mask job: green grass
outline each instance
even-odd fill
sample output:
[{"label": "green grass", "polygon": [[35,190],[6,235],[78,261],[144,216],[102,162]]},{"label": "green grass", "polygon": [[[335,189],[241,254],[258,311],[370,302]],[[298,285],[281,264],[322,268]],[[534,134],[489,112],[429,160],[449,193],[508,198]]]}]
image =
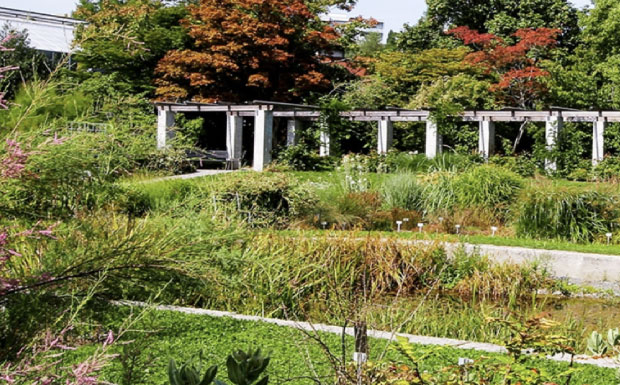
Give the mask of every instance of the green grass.
[{"label": "green grass", "polygon": [[[325,355],[317,343],[306,339],[302,333],[292,328],[278,326],[261,322],[255,322],[163,311],[151,311],[133,328],[145,332],[130,332],[124,339],[136,341],[127,345],[119,340],[113,350],[119,353],[137,343],[138,357],[133,357],[134,362],[141,363],[137,373],[143,377],[138,383],[151,384],[166,384],[166,369],[169,358],[181,362],[194,358],[202,351],[205,365],[218,364],[223,369],[225,357],[235,349],[261,348],[272,357],[268,371],[272,384],[313,384],[310,363],[319,376],[328,376],[323,383],[330,383],[331,370]],[[420,362],[422,370],[432,371],[448,365],[455,365],[460,357],[477,359],[483,356],[495,356],[487,353],[443,347],[429,347],[414,345],[415,352],[419,357],[428,352],[433,352]],[[614,383],[617,378],[614,370],[587,365],[577,365],[581,370],[574,376],[572,384],[600,385]],[[105,328],[116,329],[130,312],[129,307],[119,308],[109,308],[106,313]],[[104,371],[104,380],[122,384],[123,373],[122,356],[115,359]],[[532,360],[536,367],[544,368],[551,373],[559,373],[567,368],[567,364],[543,360]],[[334,354],[341,356],[340,335],[323,333],[321,337]],[[384,351],[387,341],[370,339],[371,359],[376,359],[377,355]],[[69,357],[77,362],[93,351],[93,347],[84,347]],[[351,338],[346,337],[347,358],[352,354],[353,342]],[[388,350],[388,357],[395,360],[403,360],[395,351]]]}]

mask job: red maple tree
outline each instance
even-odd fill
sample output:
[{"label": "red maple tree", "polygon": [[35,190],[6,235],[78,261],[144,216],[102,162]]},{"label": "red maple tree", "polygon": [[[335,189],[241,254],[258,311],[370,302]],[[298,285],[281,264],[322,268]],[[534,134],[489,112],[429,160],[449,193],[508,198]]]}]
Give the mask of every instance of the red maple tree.
[{"label": "red maple tree", "polygon": [[156,70],[158,77],[156,81],[158,98],[167,100],[226,101],[242,101],[256,99],[266,99],[284,101],[296,100],[312,91],[326,88],[330,83],[326,75],[326,64],[321,62],[319,52],[326,52],[333,48],[339,36],[333,28],[322,23],[303,0],[202,0],[197,4],[188,6],[190,16],[181,22],[194,42],[192,49],[170,51],[159,63]]},{"label": "red maple tree", "polygon": [[557,43],[557,37],[560,33],[560,29],[540,28],[535,29],[527,28],[518,30],[513,35],[518,41],[511,45],[503,39],[493,34],[479,32],[464,26],[452,29],[448,32],[474,49],[465,59],[467,63],[481,67],[485,74],[493,76],[494,81],[490,90],[495,93],[498,102],[511,106],[525,108],[533,108],[535,103],[543,98],[548,90],[543,80],[551,74],[540,67],[540,62]]}]

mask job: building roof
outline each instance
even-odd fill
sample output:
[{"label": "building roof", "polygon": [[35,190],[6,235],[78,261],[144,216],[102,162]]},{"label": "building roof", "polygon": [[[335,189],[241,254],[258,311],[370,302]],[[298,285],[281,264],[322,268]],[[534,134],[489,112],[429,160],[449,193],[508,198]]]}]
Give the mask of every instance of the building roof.
[{"label": "building roof", "polygon": [[31,46],[37,50],[64,53],[70,53],[72,50],[72,45],[74,37],[74,33],[77,26],[86,22],[70,18],[33,12],[18,10],[8,8],[0,7],[0,28],[7,24],[13,29],[17,31],[27,30]]}]

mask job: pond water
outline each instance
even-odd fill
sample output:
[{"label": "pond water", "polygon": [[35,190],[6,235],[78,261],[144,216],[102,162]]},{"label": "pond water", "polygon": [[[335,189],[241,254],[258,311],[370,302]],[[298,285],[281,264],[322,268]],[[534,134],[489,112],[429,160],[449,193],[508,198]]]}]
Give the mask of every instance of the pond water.
[{"label": "pond water", "polygon": [[586,340],[590,333],[595,330],[604,333],[610,328],[620,327],[620,298],[597,298],[579,297],[537,296],[530,299],[522,299],[513,304],[509,300],[475,299],[466,299],[444,294],[437,294],[432,296],[424,295],[406,298],[387,298],[381,303],[374,303],[366,308],[367,317],[371,328],[382,330],[397,330],[404,333],[496,343],[509,337],[508,331],[500,325],[489,322],[489,317],[505,319],[523,320],[536,316],[541,316],[559,322],[560,326],[551,332],[574,338],[580,352],[585,352]]}]

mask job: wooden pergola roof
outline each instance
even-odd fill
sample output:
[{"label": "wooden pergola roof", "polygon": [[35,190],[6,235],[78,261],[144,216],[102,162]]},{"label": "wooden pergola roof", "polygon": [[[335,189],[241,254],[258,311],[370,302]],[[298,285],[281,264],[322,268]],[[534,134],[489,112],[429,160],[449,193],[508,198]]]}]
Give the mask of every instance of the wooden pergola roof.
[{"label": "wooden pergola roof", "polygon": [[[319,118],[320,112],[317,106],[261,101],[254,101],[247,104],[217,103],[199,103],[191,102],[179,103],[155,102],[157,108],[174,112],[226,112],[232,115],[245,116],[254,116],[255,112],[261,110],[272,111],[274,117],[295,119],[314,120]],[[620,111],[596,111],[557,109],[538,111],[514,110],[489,111],[485,110],[475,110],[465,111],[459,116],[465,121],[524,122],[522,121],[543,122],[552,117],[560,118],[567,122],[592,122],[597,121],[620,122]],[[356,121],[368,121],[387,120],[396,121],[423,122],[429,119],[431,111],[425,110],[387,109],[385,110],[358,110],[342,112],[340,115],[344,118]]]}]

